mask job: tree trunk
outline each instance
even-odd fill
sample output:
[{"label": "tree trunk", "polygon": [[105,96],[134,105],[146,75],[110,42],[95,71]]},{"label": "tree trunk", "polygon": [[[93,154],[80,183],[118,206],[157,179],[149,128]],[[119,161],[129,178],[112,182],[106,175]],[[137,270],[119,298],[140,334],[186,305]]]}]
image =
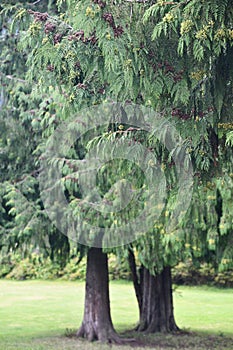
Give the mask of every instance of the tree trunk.
[{"label": "tree trunk", "polygon": [[164,267],[161,273],[156,276],[151,275],[148,269],[141,267],[138,275],[133,251],[130,248],[128,257],[135,291],[139,308],[140,320],[136,330],[149,333],[160,332],[173,332],[179,330],[174,318],[172,286],[171,267]]},{"label": "tree trunk", "polygon": [[142,306],[142,293],[141,286],[142,284],[140,278],[138,277],[136,263],[134,254],[132,250],[130,248],[128,251],[128,258],[129,266],[131,271],[132,279],[134,287],[135,293],[137,299],[139,310],[141,310]]},{"label": "tree trunk", "polygon": [[143,268],[142,293],[142,305],[140,311],[140,319],[137,331],[143,331],[147,333],[164,332],[173,332],[179,330],[174,318],[173,302],[171,268],[165,266],[161,273],[155,276],[151,275],[148,269]]},{"label": "tree trunk", "polygon": [[97,341],[108,343],[121,343],[121,339],[114,330],[111,318],[110,311],[109,288],[108,267],[107,254],[103,253],[102,248],[90,248],[88,253],[87,260],[86,280],[85,297],[84,315],[82,324],[77,333],[77,336],[86,338],[90,341],[99,340]]}]

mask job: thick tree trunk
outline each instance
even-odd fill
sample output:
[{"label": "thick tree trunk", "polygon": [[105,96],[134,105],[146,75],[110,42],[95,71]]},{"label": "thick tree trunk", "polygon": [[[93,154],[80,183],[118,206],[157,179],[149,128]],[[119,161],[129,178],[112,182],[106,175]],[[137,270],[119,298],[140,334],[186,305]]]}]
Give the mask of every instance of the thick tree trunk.
[{"label": "thick tree trunk", "polygon": [[85,305],[83,323],[78,331],[77,336],[86,338],[90,341],[98,340],[102,342],[113,343],[121,343],[121,339],[114,330],[111,318],[110,311],[109,288],[108,267],[107,254],[103,253],[102,248],[90,248],[88,253],[87,260],[86,280],[85,299]]},{"label": "thick tree trunk", "polygon": [[140,311],[140,319],[138,327],[138,331],[143,331],[148,333],[163,332],[173,332],[179,330],[174,318],[173,302],[172,289],[171,267],[165,267],[159,275],[155,276],[151,275],[148,269],[143,268],[142,293],[142,305]]},{"label": "thick tree trunk", "polygon": [[161,332],[173,332],[179,330],[174,318],[173,303],[171,267],[165,267],[159,275],[155,276],[151,275],[148,269],[142,266],[140,270],[140,274],[137,273],[135,258],[132,250],[129,250],[129,265],[131,270],[134,287],[138,303],[140,318],[139,323],[136,329],[139,331],[143,331],[148,333]]}]

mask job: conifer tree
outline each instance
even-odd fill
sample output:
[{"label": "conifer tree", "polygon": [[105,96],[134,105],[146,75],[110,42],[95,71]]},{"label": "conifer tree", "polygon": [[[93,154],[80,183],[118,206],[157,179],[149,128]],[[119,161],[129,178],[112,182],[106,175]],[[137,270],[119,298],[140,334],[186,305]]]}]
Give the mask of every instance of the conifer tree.
[{"label": "conifer tree", "polygon": [[[195,193],[190,208],[181,224],[172,232],[166,232],[166,225],[172,214],[177,197],[177,187],[178,175],[173,162],[174,155],[184,149],[177,147],[169,152],[154,135],[143,135],[141,130],[122,131],[133,127],[128,120],[120,125],[116,123],[108,129],[100,128],[100,137],[88,132],[65,159],[55,160],[62,169],[62,179],[70,207],[77,216],[84,208],[76,202],[81,199],[74,160],[83,159],[88,149],[97,146],[104,149],[112,139],[125,138],[138,144],[132,157],[136,157],[142,146],[150,148],[160,160],[170,186],[167,190],[167,202],[161,217],[150,231],[134,244],[139,253],[143,271],[139,282],[136,275],[134,280],[140,308],[140,323],[138,329],[147,332],[177,330],[173,313],[171,282],[171,268],[179,261],[188,257],[212,257],[222,269],[232,267],[232,251],[229,244],[232,240],[232,222],[228,206],[230,202],[232,184],[231,167],[232,125],[230,115],[232,108],[230,99],[232,87],[232,64],[231,60],[232,46],[231,12],[230,1],[158,1],[154,2],[85,0],[65,2],[60,0],[57,9],[40,7],[44,3],[26,4],[23,8],[15,6],[3,6],[3,14],[12,13],[11,26],[13,31],[20,33],[20,50],[24,53],[28,68],[23,78],[29,85],[30,102],[40,96],[41,102],[35,101],[36,114],[30,115],[29,122],[35,133],[32,138],[35,143],[33,149],[35,156],[34,165],[49,145],[48,140],[58,126],[71,114],[109,99],[152,107],[177,128],[184,142],[184,147],[193,164]],[[120,341],[112,325],[109,303],[107,257],[106,252],[94,245],[92,240],[92,248],[88,249],[85,310],[83,322],[78,334],[92,340],[96,339],[109,342]],[[98,183],[104,195],[115,181],[114,164],[106,170],[109,184]],[[120,176],[132,170],[126,161],[117,166]],[[85,212],[94,224],[100,219],[92,211]],[[133,251],[130,246],[131,267],[135,270]],[[41,206],[34,209],[36,219],[41,216]],[[143,176],[138,173],[136,186],[140,188]],[[139,209],[132,206],[126,215],[133,215]],[[27,105],[23,107],[19,118],[28,113]],[[9,190],[7,197],[11,206],[13,194]],[[116,224],[112,217],[107,224],[112,228]],[[171,137],[164,128],[163,138]],[[119,222],[125,218],[119,214]],[[23,100],[23,93],[18,96]]]}]

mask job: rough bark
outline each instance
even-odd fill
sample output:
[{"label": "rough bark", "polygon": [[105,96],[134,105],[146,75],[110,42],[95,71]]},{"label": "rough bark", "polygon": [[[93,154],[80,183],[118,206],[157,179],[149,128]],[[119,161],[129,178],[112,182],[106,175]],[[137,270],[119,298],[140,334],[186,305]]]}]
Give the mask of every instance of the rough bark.
[{"label": "rough bark", "polygon": [[85,338],[89,341],[97,340],[106,343],[121,343],[121,340],[115,331],[112,322],[110,312],[109,285],[107,254],[103,253],[102,248],[90,248],[88,253],[87,260],[86,281],[84,315],[82,324],[76,335]]},{"label": "rough bark", "polygon": [[142,305],[140,311],[140,319],[139,324],[137,330],[147,332],[145,333],[166,332],[164,333],[178,331],[179,329],[175,322],[173,306],[172,284],[171,269],[170,267],[164,267],[161,273],[155,276],[151,275],[148,269],[147,270],[144,266],[143,271],[142,300]]},{"label": "rough bark", "polygon": [[175,322],[173,306],[172,282],[171,267],[164,267],[161,273],[156,276],[151,275],[148,269],[142,266],[139,275],[137,272],[135,258],[132,250],[129,250],[129,264],[131,271],[136,295],[139,307],[140,318],[139,323],[136,329],[139,331],[150,333],[161,332],[174,332],[179,330],[179,329]]}]

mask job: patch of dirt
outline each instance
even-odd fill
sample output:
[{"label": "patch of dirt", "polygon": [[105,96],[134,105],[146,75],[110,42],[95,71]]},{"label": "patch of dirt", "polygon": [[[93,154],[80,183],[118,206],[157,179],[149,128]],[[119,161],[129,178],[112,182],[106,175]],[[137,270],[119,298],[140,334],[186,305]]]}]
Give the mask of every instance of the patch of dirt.
[{"label": "patch of dirt", "polygon": [[[177,349],[182,350],[224,350],[233,350],[233,337],[230,337],[222,335],[208,335],[200,334],[192,332],[182,331],[171,334],[163,334],[159,333],[155,334],[150,334],[140,333],[133,331],[129,331],[119,334],[122,338],[123,343],[118,345],[114,344],[109,344],[108,346],[115,350],[119,349],[126,350],[133,348],[133,349],[138,350],[154,349],[157,350],[173,350]],[[83,346],[88,346],[88,342],[82,339],[78,340],[76,336],[76,332],[72,330],[66,330],[66,337],[70,338],[75,339],[82,342]],[[96,344],[101,345],[98,341],[92,345]],[[99,349],[97,345],[97,347],[94,346],[94,348]]]},{"label": "patch of dirt", "polygon": [[165,350],[175,349],[184,350],[182,349],[209,350],[218,350],[222,349],[233,350],[233,337],[230,337],[222,335],[204,335],[191,332],[186,332],[182,331],[172,334],[146,334],[134,332],[128,332],[123,334],[123,338],[128,337],[134,338],[134,341],[128,342],[127,340],[124,345],[134,348],[145,348],[149,349],[149,348]]}]

